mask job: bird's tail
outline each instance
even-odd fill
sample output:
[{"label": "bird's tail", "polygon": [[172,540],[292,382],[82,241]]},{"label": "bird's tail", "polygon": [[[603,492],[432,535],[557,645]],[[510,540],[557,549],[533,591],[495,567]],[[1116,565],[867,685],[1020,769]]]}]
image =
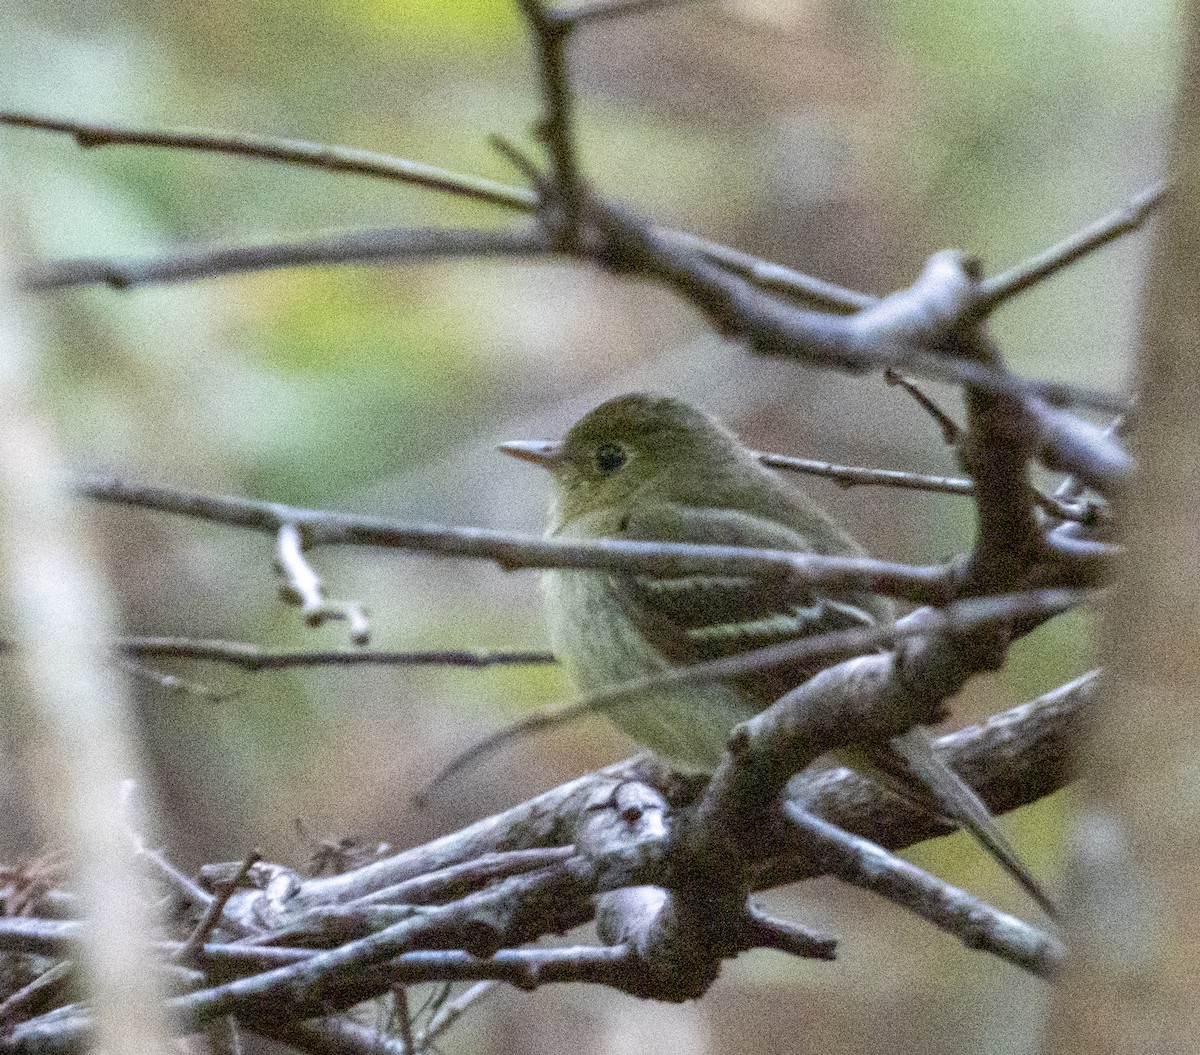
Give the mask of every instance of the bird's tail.
[{"label": "bird's tail", "polygon": [[[1023,863],[987,807],[972,788],[937,754],[929,731],[924,726],[915,726],[904,734],[891,740],[887,752],[872,752],[873,760],[887,778],[888,785],[896,787],[896,778],[900,777],[898,790],[925,806],[929,805],[970,832],[1001,866],[1018,882],[1052,919],[1057,918],[1057,907]],[[896,772],[895,761],[900,761],[904,776]],[[891,763],[880,755],[893,754]]]}]

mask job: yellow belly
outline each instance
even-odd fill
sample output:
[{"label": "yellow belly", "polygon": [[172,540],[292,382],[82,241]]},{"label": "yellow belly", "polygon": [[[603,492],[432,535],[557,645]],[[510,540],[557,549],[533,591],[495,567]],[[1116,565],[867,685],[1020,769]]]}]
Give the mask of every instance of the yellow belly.
[{"label": "yellow belly", "polygon": [[[666,663],[632,625],[612,599],[605,597],[608,587],[604,572],[566,570],[546,572],[543,580],[553,646],[579,691],[586,693],[639,678],[653,676],[667,669]],[[720,762],[731,729],[755,712],[732,689],[718,682],[651,691],[604,711],[619,729],[681,768],[709,772]]]}]

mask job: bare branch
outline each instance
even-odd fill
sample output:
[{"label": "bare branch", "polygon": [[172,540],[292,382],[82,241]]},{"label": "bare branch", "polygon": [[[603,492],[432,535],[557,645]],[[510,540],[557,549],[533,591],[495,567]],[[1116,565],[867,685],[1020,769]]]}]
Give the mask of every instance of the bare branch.
[{"label": "bare branch", "polygon": [[418,1051],[425,1050],[454,1024],[468,1010],[496,991],[497,983],[490,981],[485,981],[472,986],[457,997],[440,1008],[423,1031],[419,1032],[414,1039]]},{"label": "bare branch", "polygon": [[[1056,490],[1054,497],[1065,502],[1076,502],[1080,500],[1085,489],[1084,482],[1073,476],[1067,476]],[[1131,405],[1130,411],[1120,414],[1113,418],[1105,429],[1104,434],[1111,438],[1123,438],[1127,432],[1133,408]]]},{"label": "bare branch", "polygon": [[204,495],[171,488],[131,484],[115,480],[92,480],[80,486],[80,493],[92,499],[182,515],[274,534],[286,523],[300,530],[307,548],[325,545],[356,545],[417,550],[442,556],[491,560],[506,570],[529,568],[603,568],[671,574],[704,573],[738,573],[800,583],[832,592],[840,590],[877,592],[925,603],[944,603],[950,599],[950,572],[944,567],[918,567],[865,558],[834,558],[788,551],[755,550],[739,547],[643,542],[609,539],[572,542],[478,528],[404,524],[377,518],[300,508],[242,498]]},{"label": "bare branch", "polygon": [[[302,1019],[348,1007],[397,984],[446,978],[449,971],[460,970],[459,979],[503,977],[505,972],[527,972],[518,956],[501,965],[495,959],[501,949],[528,941],[550,931],[561,931],[586,921],[590,914],[590,895],[593,888],[592,869],[584,863],[565,863],[512,877],[446,906],[430,907],[366,937],[362,937],[293,964],[171,1000],[172,1009],[201,1023],[232,1013],[252,1027],[262,1018],[273,1022]],[[466,949],[461,953],[412,953],[421,949]],[[414,960],[389,962],[411,952]]]},{"label": "bare branch", "polygon": [[305,557],[303,535],[295,524],[285,523],[277,531],[275,565],[283,581],[279,593],[286,602],[299,606],[309,627],[318,627],[328,620],[346,620],[352,643],[365,646],[369,641],[370,633],[366,610],[357,602],[329,601],[324,597],[320,578]]},{"label": "bare branch", "polygon": [[126,637],[118,640],[116,647],[122,653],[133,656],[148,656],[228,664],[252,672],[322,666],[376,665],[393,666],[436,665],[480,669],[496,666],[550,664],[557,661],[552,653],[541,651],[444,650],[402,651],[360,649],[329,651],[272,651],[250,643],[177,637]]},{"label": "bare branch", "polygon": [[[301,912],[313,906],[350,901],[387,886],[493,852],[561,845],[570,840],[586,803],[633,779],[657,784],[672,803],[681,806],[694,799],[707,782],[663,774],[649,758],[622,763],[555,788],[523,804],[479,821],[464,830],[341,875],[306,880],[289,901],[290,912]],[[1079,713],[1092,704],[1096,679],[1090,675],[1038,699],[939,740],[938,745],[949,763],[978,789],[991,810],[1000,814],[1059,789],[1068,781],[1068,747]],[[798,801],[827,820],[894,850],[950,830],[938,819],[843,772],[806,775],[792,782]],[[264,904],[262,894],[245,894],[236,915],[270,919],[274,910]],[[774,865],[775,882],[788,882],[812,875],[792,862],[785,871]],[[845,668],[839,674],[827,671],[827,679],[848,677]]]},{"label": "bare branch", "polygon": [[[355,994],[376,995],[379,984],[393,978],[393,984],[412,984],[443,979],[472,980],[483,978],[501,980],[526,990],[557,982],[592,982],[624,989],[633,987],[637,959],[629,948],[620,947],[576,947],[522,950],[502,950],[486,958],[452,950],[408,953],[376,968],[365,968],[360,976],[350,979],[331,1004],[346,1006]],[[60,1055],[77,1050],[89,1038],[91,1022],[79,1014],[73,1018],[37,1019],[17,1025],[0,1043],[0,1051],[38,1050],[46,1055]],[[227,1002],[237,988],[253,992],[262,975],[211,990],[172,999],[167,1004],[179,1017],[179,1031],[190,1031],[195,1025],[214,1020],[207,1008],[218,991]],[[265,1015],[250,1015],[246,1024],[256,1032],[287,1040],[299,1018]],[[309,957],[305,962],[275,971],[299,971],[307,964],[313,964],[332,953]]]},{"label": "bare branch", "polygon": [[[996,816],[1064,787],[1073,775],[1070,750],[1084,717],[1095,705],[1099,680],[1094,671],[1029,702],[990,718],[986,722],[940,738],[935,745],[941,757],[973,787]],[[791,801],[810,813],[893,851],[938,834],[948,834],[953,828],[943,820],[913,811],[899,796],[881,796],[872,782],[842,768],[803,776],[790,786]],[[766,862],[752,873],[756,890],[821,874],[806,858],[785,855]],[[786,835],[777,836],[786,845]]]},{"label": "bare branch", "polygon": [[537,129],[539,137],[546,145],[550,160],[553,201],[543,200],[542,207],[553,206],[554,218],[552,226],[558,248],[569,251],[577,246],[580,234],[582,211],[581,179],[576,158],[572,119],[573,93],[566,66],[566,48],[574,20],[569,16],[559,15],[540,0],[516,0],[531,30],[537,57],[544,110]]},{"label": "bare branch", "polygon": [[100,283],[120,290],[144,284],[174,282],[286,267],[374,263],[395,263],[451,257],[526,256],[544,254],[552,249],[544,235],[537,231],[518,232],[441,229],[396,229],[376,229],[318,238],[305,242],[259,246],[199,248],[174,251],[159,258],[118,260],[102,258],[67,260],[35,266],[24,273],[24,287],[34,292]]},{"label": "bare branch", "polygon": [[1110,497],[1119,497],[1126,492],[1133,473],[1133,463],[1128,453],[1105,430],[1052,405],[1054,400],[1032,396],[1025,400],[1025,408],[1036,426],[1035,457],[1049,468],[1076,476],[1085,484]]},{"label": "bare branch", "polygon": [[[139,130],[86,121],[61,120],[24,113],[0,112],[0,123],[72,134],[85,146],[129,145],[199,150],[393,180],[524,212],[533,212],[540,197],[532,190],[498,184],[477,176],[458,173],[400,158],[347,147],[215,131],[177,130]],[[663,229],[664,235],[753,280],[762,287],[833,311],[852,312],[874,301],[869,297],[685,232]],[[95,261],[87,276],[80,275],[79,282],[108,282],[108,271]],[[43,274],[49,282],[60,265],[47,265]],[[290,266],[304,262],[283,259],[273,266]],[[215,269],[192,277],[209,277],[218,273]]]},{"label": "bare branch", "polygon": [[772,468],[793,471],[830,479],[846,488],[857,486],[884,486],[966,496],[973,496],[973,484],[968,479],[931,475],[901,470],[871,468],[840,465],[817,460],[766,452],[755,452],[760,462]]},{"label": "bare branch", "polygon": [[822,869],[848,883],[867,889],[903,906],[943,930],[959,937],[968,948],[987,950],[1043,978],[1052,978],[1065,959],[1065,950],[1058,940],[938,879],[876,845],[789,804],[784,807],[796,828],[795,852],[815,858]]},{"label": "bare branch", "polygon": [[[141,834],[133,831],[127,827],[126,831],[132,843],[136,857],[147,865],[154,875],[166,885],[169,890],[186,905],[199,909],[207,916],[217,899],[188,876],[183,873],[160,852],[147,846]],[[256,932],[261,928],[229,915],[223,902],[220,912],[220,925],[239,937]]]},{"label": "bare branch", "polygon": [[831,960],[835,958],[837,942],[833,937],[815,932],[792,922],[777,919],[764,913],[752,905],[747,905],[747,923],[753,934],[752,940],[756,947],[773,949],[803,958]]},{"label": "bare branch", "polygon": [[[842,465],[811,459],[765,452],[755,452],[760,462],[772,468],[802,473],[832,480],[845,489],[860,486],[883,486],[973,497],[974,485],[969,479],[940,476],[901,470],[872,468]],[[1074,522],[1094,523],[1105,515],[1094,505],[1069,502],[1039,492],[1036,497],[1038,504],[1061,519]]]},{"label": "bare branch", "polygon": [[64,960],[44,971],[26,985],[18,989],[0,1003],[0,1023],[12,1023],[18,1015],[30,1016],[38,1013],[48,1003],[61,997],[68,986],[76,969],[72,961]]},{"label": "bare branch", "polygon": [[193,931],[180,949],[172,958],[177,962],[185,962],[196,958],[212,932],[220,922],[226,906],[231,896],[239,887],[251,869],[263,856],[261,851],[254,850],[245,857],[237,873],[221,886],[208,905]]},{"label": "bare branch", "polygon": [[[125,145],[200,150],[403,182],[528,213],[538,207],[538,195],[531,191],[405,159],[356,148],[209,130],[139,130],[97,122],[58,119],[22,112],[0,111],[0,124],[71,134],[83,148]],[[271,267],[300,266],[310,263],[366,262],[380,258],[360,255],[352,244],[345,245],[345,257],[310,259],[321,250],[314,246],[279,247],[280,255],[272,259],[265,250],[226,250],[229,256],[200,262],[205,251],[194,250],[192,272],[183,264],[177,269],[158,261],[161,277],[155,277],[155,261],[130,261],[123,264],[100,261],[80,261],[46,265],[26,275],[30,288],[49,289],[95,281],[121,288],[139,282],[176,281]],[[1160,202],[1167,186],[1159,185],[1142,192],[1121,209],[1067,240],[1009,271],[982,281],[977,310],[982,314],[1121,235],[1137,229]],[[682,248],[697,252],[767,292],[780,294],[828,311],[850,314],[871,306],[877,299],[685,232],[656,229]],[[597,0],[553,16],[561,23],[575,24],[676,3],[681,0]],[[398,251],[385,257],[395,260],[420,258]],[[1051,402],[1067,402],[1065,391],[1057,399],[1047,390]],[[252,264],[246,254],[259,253]]]},{"label": "bare branch", "polygon": [[493,881],[569,860],[575,853],[573,846],[563,846],[510,851],[505,853],[488,854],[383,888],[354,901],[350,905],[381,904],[424,904],[441,903],[459,898]]},{"label": "bare branch", "polygon": [[880,300],[849,318],[798,309],[769,298],[737,276],[678,246],[621,210],[593,199],[589,201],[591,219],[605,240],[594,254],[614,272],[661,280],[700,309],[720,333],[745,340],[755,353],[786,356],[852,372],[874,368],[899,367],[932,379],[950,381],[989,392],[1019,397],[1040,396],[1052,403],[1070,403],[1117,411],[1125,409],[1125,399],[1070,386],[1020,380],[987,364],[943,354],[947,340],[969,317],[975,283],[959,253],[935,253],[914,285]]},{"label": "bare branch", "polygon": [[659,230],[682,250],[698,253],[707,260],[744,279],[765,292],[780,295],[817,309],[850,315],[875,303],[876,298],[802,273],[780,264],[774,263],[733,248],[701,239],[686,232]]},{"label": "bare branch", "polygon": [[[0,950],[9,953],[25,953],[62,957],[70,955],[81,939],[85,928],[83,922],[49,920],[19,917],[0,917]],[[242,944],[206,943],[202,951],[206,959],[255,969],[297,962],[313,955],[313,950],[279,948]],[[167,957],[174,957],[184,945],[180,942],[158,942],[155,947]]]},{"label": "bare branch", "polygon": [[558,13],[557,17],[574,25],[578,25],[588,22],[596,22],[614,18],[626,18],[672,6],[678,6],[695,0],[582,0],[584,1],[562,9]]},{"label": "bare branch", "polygon": [[[412,1020],[408,1000],[408,989],[403,986],[394,986],[392,992],[392,1008],[389,1017],[389,1027],[395,1022],[400,1041],[404,1046],[406,1052],[415,1053],[417,1050],[414,1039]],[[386,1032],[394,1032],[391,1027]]]},{"label": "bare branch", "polygon": [[[365,1025],[345,1016],[310,1020],[270,1031],[266,1025],[256,1032],[278,1042],[315,1055],[414,1055],[401,1040],[373,1026]],[[415,1052],[423,1051],[418,1038],[414,1038]]]},{"label": "bare branch", "polygon": [[514,740],[611,709],[633,698],[668,687],[732,678],[783,665],[819,664],[876,651],[914,637],[940,631],[962,632],[1016,619],[1056,615],[1084,601],[1086,594],[1075,590],[1047,590],[1005,596],[1001,595],[956,602],[941,610],[921,609],[895,624],[850,629],[810,636],[701,663],[671,668],[661,673],[596,690],[577,700],[548,706],[495,732],[453,758],[413,798],[414,804],[424,806],[447,781]]},{"label": "bare branch", "polygon": [[991,313],[1001,304],[1117,238],[1139,229],[1161,205],[1169,190],[1169,183],[1162,182],[1143,190],[1124,206],[1073,235],[1069,238],[1009,270],[980,282],[975,307],[980,316]]},{"label": "bare branch", "polygon": [[887,368],[884,372],[884,378],[887,384],[900,387],[934,420],[942,434],[944,443],[952,446],[958,442],[963,430],[934,400],[912,381],[895,369]]},{"label": "bare branch", "polygon": [[463,174],[418,162],[357,148],[210,130],[179,129],[169,130],[139,130],[92,121],[56,119],[23,112],[0,111],[0,124],[69,134],[85,149],[115,146],[143,146],[204,151],[315,168],[324,171],[376,177],[392,181],[415,184],[436,191],[522,211],[531,211],[537,204],[536,195],[527,190],[508,186],[480,177]]},{"label": "bare branch", "polygon": [[[498,977],[523,985],[587,977],[639,993],[648,982],[637,974],[649,967],[630,949],[569,950],[560,954],[545,950],[410,951],[386,963],[387,951],[418,941],[450,941],[450,930],[470,944],[489,945],[505,934],[512,938],[581,920],[589,912],[588,869],[577,864],[565,870],[560,865],[513,878],[491,889],[395,925],[390,930],[325,954],[293,949],[206,945],[204,956],[225,962],[278,966],[252,978],[241,979],[170,1002],[177,1011],[206,1020],[236,1007],[253,1027],[277,1035],[308,1008],[305,993],[324,993],[318,1013],[326,1013],[396,985],[440,978]],[[943,742],[954,749],[956,763],[975,757],[983,767],[993,792],[1002,787],[1013,803],[1051,789],[1061,777],[1042,762],[1058,756],[1068,734],[1061,724],[1086,702],[1082,682],[1043,701],[1036,701],[979,729],[964,730]],[[529,803],[502,819],[490,818],[471,830],[440,841],[444,853],[479,844],[486,831],[509,838],[524,830],[521,815],[548,834],[572,824],[563,810],[571,800],[575,818],[594,817],[593,807],[616,789],[631,787],[628,775],[621,777],[595,775]],[[1046,941],[984,908],[982,918],[959,910],[956,934],[1038,972],[1047,959],[1030,953]],[[0,1043],[0,1051],[18,1051],[33,1043],[43,1055],[76,1050],[90,1029],[87,1019],[66,1014],[24,1022]],[[81,925],[37,920],[0,920],[0,946],[63,955],[77,942]],[[893,819],[907,818],[889,829],[892,837],[910,841],[939,830],[940,822],[896,798],[862,793],[861,784],[850,813],[880,808]],[[614,858],[594,861],[614,886],[640,875],[622,865],[620,845]],[[963,905],[935,886],[926,893],[943,914]],[[801,939],[803,932],[786,935],[777,926],[773,937],[759,943],[772,947]],[[828,790],[846,781],[828,772],[817,779]],[[634,856],[629,863],[642,869],[655,868],[654,859]],[[283,1003],[272,1003],[270,994],[284,984],[290,978]],[[429,857],[429,848],[419,848],[398,858]],[[810,872],[822,866],[808,854],[802,860]],[[758,941],[770,936],[750,917]],[[328,879],[309,884],[333,892]],[[818,794],[816,801],[826,805],[838,799]],[[617,812],[629,819],[628,810],[617,801]],[[776,848],[790,845],[787,837],[776,839]],[[872,858],[860,854],[850,856],[864,864]],[[261,897],[263,892],[245,891],[242,897]],[[359,871],[379,873],[378,864]]]},{"label": "bare branch", "polygon": [[299,915],[291,914],[284,925],[244,942],[250,944],[274,945],[329,944],[331,940],[345,941],[409,916],[412,905],[444,904],[465,897],[494,882],[570,861],[577,856],[573,846],[556,846],[488,853],[413,877],[334,906],[318,906]]}]

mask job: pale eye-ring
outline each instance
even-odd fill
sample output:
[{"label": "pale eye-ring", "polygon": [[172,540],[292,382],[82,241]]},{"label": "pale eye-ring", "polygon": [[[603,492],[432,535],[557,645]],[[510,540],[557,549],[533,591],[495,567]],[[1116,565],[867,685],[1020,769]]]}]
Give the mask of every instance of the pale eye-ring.
[{"label": "pale eye-ring", "polygon": [[605,443],[598,447],[595,453],[595,463],[599,471],[605,475],[609,475],[623,466],[627,459],[627,452],[621,445],[613,443]]}]

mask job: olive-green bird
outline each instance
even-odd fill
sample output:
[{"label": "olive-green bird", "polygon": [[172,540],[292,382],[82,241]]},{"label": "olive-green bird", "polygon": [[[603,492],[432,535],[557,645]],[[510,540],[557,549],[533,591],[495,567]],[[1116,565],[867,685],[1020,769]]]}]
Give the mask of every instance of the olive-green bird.
[{"label": "olive-green bird", "polygon": [[[807,496],[784,482],[714,418],[674,398],[632,393],[606,402],[579,420],[561,441],[521,441],[502,444],[501,451],[549,469],[555,484],[550,537],[580,539],[609,538],[729,545],[835,555],[863,555],[863,549]],[[553,647],[580,691],[592,692],[675,668],[740,653],[808,635],[891,622],[895,615],[890,601],[865,593],[832,598],[739,575],[664,576],[587,570],[551,570],[544,581]],[[656,689],[605,711],[619,728],[681,768],[709,772],[721,761],[732,728],[817,672],[820,666],[792,664],[718,681]],[[915,801],[962,824],[1051,915],[1054,909],[975,793],[935,755],[926,729],[918,727],[886,746],[866,746],[841,758]]]}]

